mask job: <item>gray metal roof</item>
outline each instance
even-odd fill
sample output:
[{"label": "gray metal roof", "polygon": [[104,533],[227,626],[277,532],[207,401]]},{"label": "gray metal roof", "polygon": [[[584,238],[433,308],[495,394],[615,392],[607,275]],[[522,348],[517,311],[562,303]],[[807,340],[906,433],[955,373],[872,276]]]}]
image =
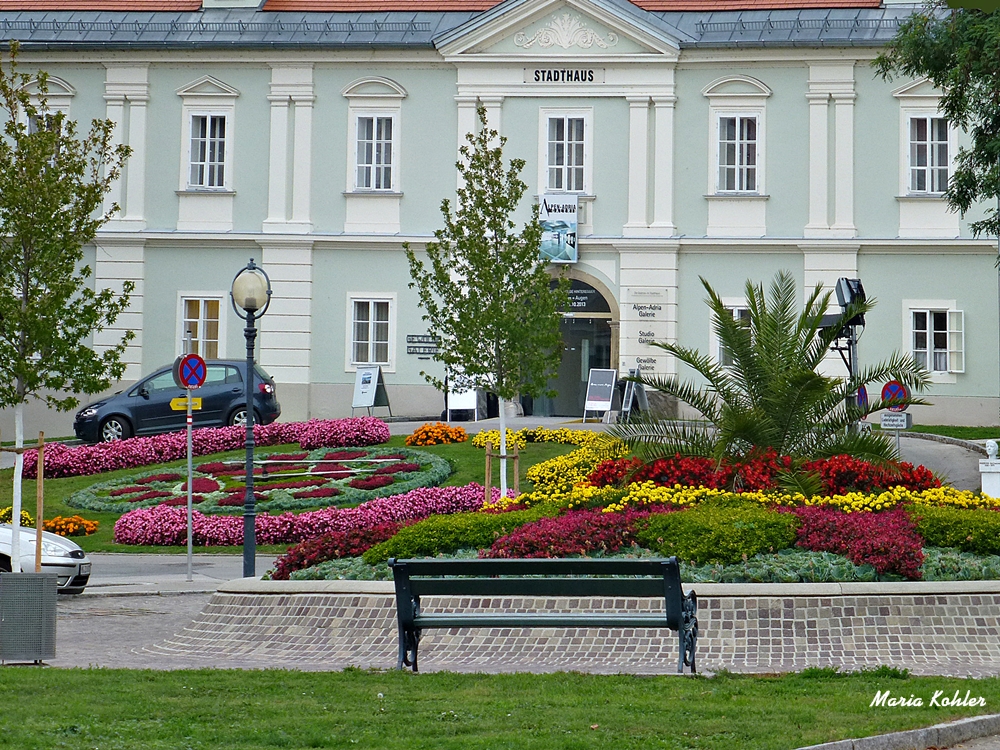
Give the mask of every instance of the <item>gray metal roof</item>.
[{"label": "gray metal roof", "polygon": [[[0,40],[18,39],[25,48],[246,48],[271,47],[324,48],[432,48],[436,38],[448,38],[450,32],[484,14],[496,14],[496,8],[483,12],[422,12],[328,13],[264,12],[251,9],[213,9],[191,12],[20,11],[0,13]],[[602,0],[607,5],[620,6],[629,15],[677,40],[684,47],[858,46],[883,44],[894,35],[901,20],[912,14],[917,6],[895,5],[878,9],[825,9],[711,12],[646,12],[624,0]]]}]

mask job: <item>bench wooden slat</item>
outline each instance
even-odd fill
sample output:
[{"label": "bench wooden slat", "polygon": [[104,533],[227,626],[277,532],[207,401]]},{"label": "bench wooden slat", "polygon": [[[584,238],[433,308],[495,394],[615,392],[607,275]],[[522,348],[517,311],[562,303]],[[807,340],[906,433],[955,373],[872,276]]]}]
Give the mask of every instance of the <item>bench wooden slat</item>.
[{"label": "bench wooden slat", "polygon": [[440,578],[432,579],[410,578],[410,592],[415,595],[449,595],[490,597],[515,595],[565,597],[662,597],[665,591],[662,576],[658,578],[559,578]]},{"label": "bench wooden slat", "polygon": [[550,575],[657,576],[662,577],[666,560],[618,559],[518,559],[514,560],[498,559],[439,560],[411,559],[396,560],[395,564],[406,565],[410,577],[456,575],[456,568],[462,568],[463,574],[481,576],[508,575],[514,576],[535,575]]},{"label": "bench wooden slat", "polygon": [[647,614],[556,613],[546,614],[520,614],[457,613],[449,614],[417,615],[413,624],[419,628],[477,628],[535,628],[558,627],[596,628],[667,628],[665,614]]}]

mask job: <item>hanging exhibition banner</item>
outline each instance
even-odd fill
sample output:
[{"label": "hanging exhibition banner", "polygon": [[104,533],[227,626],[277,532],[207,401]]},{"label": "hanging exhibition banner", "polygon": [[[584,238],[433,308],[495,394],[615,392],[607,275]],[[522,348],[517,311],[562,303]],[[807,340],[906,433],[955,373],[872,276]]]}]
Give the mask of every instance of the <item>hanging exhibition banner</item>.
[{"label": "hanging exhibition banner", "polygon": [[578,228],[578,197],[573,194],[544,194],[539,197],[539,219],[542,230],[540,249],[540,258],[555,263],[576,263],[578,259],[577,232]]}]

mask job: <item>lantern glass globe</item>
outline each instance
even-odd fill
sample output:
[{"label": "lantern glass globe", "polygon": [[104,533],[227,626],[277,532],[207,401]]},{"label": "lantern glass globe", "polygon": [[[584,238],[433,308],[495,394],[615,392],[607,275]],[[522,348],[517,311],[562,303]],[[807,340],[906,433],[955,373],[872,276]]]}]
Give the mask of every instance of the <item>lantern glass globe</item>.
[{"label": "lantern glass globe", "polygon": [[239,307],[248,312],[254,312],[262,308],[267,301],[268,282],[263,273],[258,269],[247,268],[242,271],[233,282],[232,291],[233,299]]}]

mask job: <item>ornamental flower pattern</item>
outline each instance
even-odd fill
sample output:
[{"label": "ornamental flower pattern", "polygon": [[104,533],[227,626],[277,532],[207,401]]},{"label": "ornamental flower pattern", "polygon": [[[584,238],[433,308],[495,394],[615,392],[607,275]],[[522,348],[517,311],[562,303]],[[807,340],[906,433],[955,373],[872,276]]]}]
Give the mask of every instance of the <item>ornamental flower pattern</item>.
[{"label": "ornamental flower pattern", "polygon": [[566,49],[575,46],[585,49],[589,49],[595,45],[602,49],[607,49],[618,44],[618,35],[612,32],[608,32],[606,42],[594,29],[585,27],[580,17],[565,13],[560,16],[554,16],[547,26],[538,30],[530,38],[522,32],[517,33],[514,38],[514,44],[525,49],[530,48],[537,43],[539,47],[546,48],[556,46]]}]

